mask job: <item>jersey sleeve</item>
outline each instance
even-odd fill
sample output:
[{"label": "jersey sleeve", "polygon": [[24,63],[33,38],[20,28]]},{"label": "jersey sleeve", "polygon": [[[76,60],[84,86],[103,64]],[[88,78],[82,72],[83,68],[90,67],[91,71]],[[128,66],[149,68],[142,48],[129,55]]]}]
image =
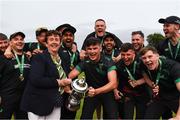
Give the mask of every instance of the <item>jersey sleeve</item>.
[{"label": "jersey sleeve", "polygon": [[84,61],[80,62],[78,65],[77,64],[75,68],[80,72],[84,71],[85,66],[84,68],[85,62]]},{"label": "jersey sleeve", "polygon": [[109,72],[113,70],[117,70],[117,68],[115,64],[112,60],[107,60],[105,64],[107,65],[107,71]]},{"label": "jersey sleeve", "polygon": [[176,83],[180,82],[180,63],[174,61],[174,64],[170,67],[171,69],[170,68],[170,73],[171,77],[174,81]]}]

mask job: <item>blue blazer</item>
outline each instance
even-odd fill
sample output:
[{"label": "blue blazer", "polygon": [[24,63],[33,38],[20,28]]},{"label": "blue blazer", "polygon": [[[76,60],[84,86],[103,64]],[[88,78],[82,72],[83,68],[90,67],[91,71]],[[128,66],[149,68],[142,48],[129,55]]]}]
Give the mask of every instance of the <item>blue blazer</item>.
[{"label": "blue blazer", "polygon": [[29,112],[32,112],[38,115],[43,116],[50,114],[55,106],[61,106],[62,104],[61,96],[59,92],[58,93],[59,86],[58,88],[58,83],[56,79],[59,79],[59,76],[58,71],[56,67],[51,58],[50,54],[46,49],[43,53],[35,55],[32,59],[31,68],[28,81],[23,96],[21,106],[22,110]]}]

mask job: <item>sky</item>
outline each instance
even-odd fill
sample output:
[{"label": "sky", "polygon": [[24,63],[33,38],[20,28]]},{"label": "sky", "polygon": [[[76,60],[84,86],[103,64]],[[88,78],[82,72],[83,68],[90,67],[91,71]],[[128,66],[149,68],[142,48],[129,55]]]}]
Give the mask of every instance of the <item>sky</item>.
[{"label": "sky", "polygon": [[163,34],[162,29],[162,24],[157,23],[159,18],[165,18],[172,15],[180,16],[180,0],[0,0],[0,32],[2,32],[9,36],[13,33],[19,31],[23,31],[26,35],[25,41],[29,42],[32,41],[36,41],[35,34],[35,30],[40,27],[46,27],[49,29],[54,29],[61,24],[68,23],[74,26],[78,30],[75,34],[75,40],[78,44],[78,48],[80,48],[87,34],[88,34],[94,31],[94,24],[95,20],[101,18],[105,20],[107,25],[107,31],[111,32],[115,34],[124,42],[131,42],[131,31],[142,30],[145,34],[145,36],[157,32]]}]

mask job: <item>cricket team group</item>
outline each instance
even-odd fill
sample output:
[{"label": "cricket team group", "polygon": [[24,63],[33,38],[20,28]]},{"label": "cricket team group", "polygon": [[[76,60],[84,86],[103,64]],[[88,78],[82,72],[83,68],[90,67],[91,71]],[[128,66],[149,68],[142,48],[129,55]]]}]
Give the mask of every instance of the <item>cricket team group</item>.
[{"label": "cricket team group", "polygon": [[131,40],[128,42],[119,39],[115,34],[106,31],[106,23],[104,19],[96,19],[94,27],[94,32],[88,34],[83,43],[81,50],[79,52],[75,38],[76,28],[68,23],[62,24],[53,30],[43,27],[36,29],[35,33],[37,42],[25,42],[26,37],[25,33],[18,31],[7,37],[4,33],[0,33],[0,119],[12,119],[47,120],[72,119],[76,119],[76,115],[77,111],[72,111],[68,109],[66,105],[73,90],[71,83],[84,73],[85,81],[88,85],[88,89],[83,99],[83,103],[80,119],[93,119],[93,114],[95,114],[97,119],[161,119],[180,120],[180,45],[180,18],[177,16],[169,16],[165,18],[161,18],[157,21],[162,25],[165,39],[153,46],[149,45],[145,46],[144,43],[145,39],[144,34],[141,30],[131,31]]}]

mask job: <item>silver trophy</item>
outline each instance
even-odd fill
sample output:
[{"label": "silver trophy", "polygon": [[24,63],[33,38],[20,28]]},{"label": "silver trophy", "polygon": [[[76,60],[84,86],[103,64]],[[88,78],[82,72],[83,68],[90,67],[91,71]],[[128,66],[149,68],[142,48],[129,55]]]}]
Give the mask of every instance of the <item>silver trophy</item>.
[{"label": "silver trophy", "polygon": [[80,107],[81,99],[84,97],[88,87],[87,83],[86,83],[84,78],[80,79],[76,79],[71,83],[72,91],[72,92],[69,97],[67,103],[66,101],[66,106],[68,110],[73,111],[77,111]]}]

